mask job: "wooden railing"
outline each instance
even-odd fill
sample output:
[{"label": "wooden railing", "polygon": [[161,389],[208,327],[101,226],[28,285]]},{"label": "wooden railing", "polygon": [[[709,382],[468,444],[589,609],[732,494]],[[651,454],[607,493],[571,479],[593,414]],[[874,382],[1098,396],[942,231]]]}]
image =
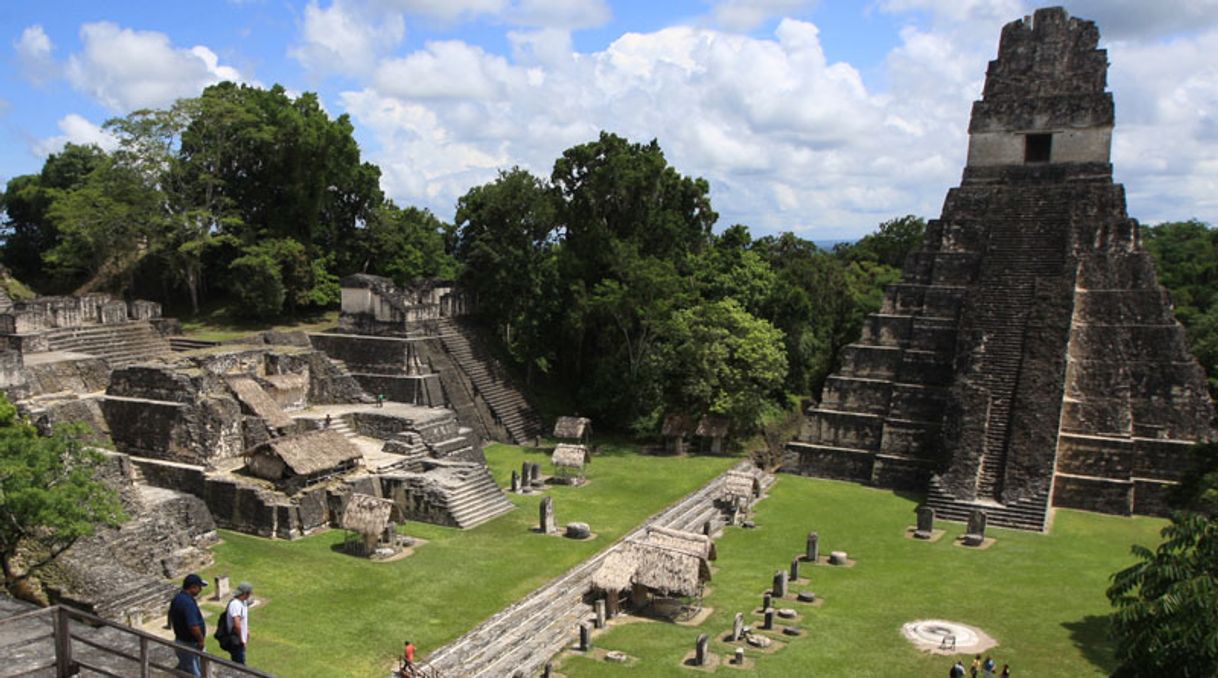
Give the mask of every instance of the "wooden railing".
[{"label": "wooden railing", "polygon": [[[153,657],[154,649],[162,648],[172,653],[183,652],[198,656],[202,675],[206,678],[222,676],[250,676],[272,678],[272,674],[262,672],[121,624],[108,621],[94,615],[62,605],[57,605],[0,619],[0,629],[22,622],[49,624],[50,633],[22,638],[24,646],[51,639],[54,647],[39,665],[26,667],[21,675],[37,674],[44,675],[51,669],[57,678],[75,676],[86,670],[101,675],[116,678],[147,678],[154,675],[184,675],[173,666],[162,664]],[[102,642],[89,636],[84,626],[118,630],[123,640]],[[106,658],[110,659],[104,667],[101,663]],[[116,669],[114,664],[122,664],[122,669]]]}]

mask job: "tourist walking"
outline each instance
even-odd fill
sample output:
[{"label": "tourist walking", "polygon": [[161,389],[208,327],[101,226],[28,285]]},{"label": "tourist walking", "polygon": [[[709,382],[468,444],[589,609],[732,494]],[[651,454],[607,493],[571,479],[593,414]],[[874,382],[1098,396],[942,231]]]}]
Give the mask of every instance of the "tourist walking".
[{"label": "tourist walking", "polygon": [[325,415],[324,426],[325,429],[329,429],[331,425],[332,421],[332,416],[328,413]]},{"label": "tourist walking", "polygon": [[1003,669],[1000,675],[1000,678],[1010,678],[1011,674],[1010,669],[1008,664],[1004,664]]},{"label": "tourist walking", "polygon": [[415,650],[415,646],[410,640],[406,640],[404,644],[403,665],[400,673],[403,678],[406,676],[415,676],[414,662]]},{"label": "tourist walking", "polygon": [[981,655],[976,655],[970,667],[970,671],[969,672],[970,678],[978,678],[982,664]]},{"label": "tourist walking", "polygon": [[[201,651],[205,650],[205,623],[196,601],[198,595],[207,583],[200,577],[193,573],[186,576],[181,589],[172,600],[168,615],[169,624],[173,630],[175,643]],[[196,677],[201,676],[200,661],[199,656],[189,651],[175,650],[178,658],[177,670]]]},{"label": "tourist walking", "polygon": [[994,678],[994,672],[996,667],[996,663],[991,656],[987,656],[982,665],[983,674],[985,678]]},{"label": "tourist walking", "polygon": [[385,397],[383,393],[378,393],[376,400],[376,408],[383,408]]},{"label": "tourist walking", "polygon": [[236,594],[228,604],[226,612],[227,616],[228,630],[234,642],[228,651],[233,662],[241,664],[246,664],[246,649],[250,638],[249,615],[249,608],[253,590],[252,585],[248,582],[241,582],[236,589]]},{"label": "tourist walking", "polygon": [[961,661],[958,659],[949,672],[949,678],[965,678],[965,670]]}]

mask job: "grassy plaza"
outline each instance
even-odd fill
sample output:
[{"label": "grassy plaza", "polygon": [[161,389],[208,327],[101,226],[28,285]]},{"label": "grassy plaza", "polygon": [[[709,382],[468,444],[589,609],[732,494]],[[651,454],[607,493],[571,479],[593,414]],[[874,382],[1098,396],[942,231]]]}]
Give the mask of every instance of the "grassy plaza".
[{"label": "grassy plaza", "polygon": [[[846,550],[858,564],[848,569],[804,565],[801,575],[811,581],[792,590],[814,589],[824,600],[821,607],[799,609],[805,634],[766,654],[751,649],[747,655],[756,675],[926,675],[945,672],[952,660],[917,652],[899,633],[902,623],[931,617],[976,625],[1000,643],[991,653],[1018,675],[1106,675],[1114,666],[1105,630],[1107,576],[1131,562],[1130,543],[1155,544],[1162,521],[1059,510],[1050,535],[993,529],[994,546],[978,552],[953,545],[963,525],[939,523],[948,533],[932,544],[905,538],[918,498],[844,483],[783,475],[756,509],[757,530],[729,528],[718,542],[719,556],[705,605],[715,612],[697,628],[653,621],[615,624],[594,638],[596,648],[621,650],[638,659],[627,668],[570,654],[560,659],[560,671],[569,676],[634,675],[685,675],[679,664],[701,632],[712,636],[711,651],[725,656],[732,648],[721,640],[739,610],[749,625],[774,572],[787,567],[810,529],[819,531],[823,550]],[[660,457],[640,455],[628,446],[604,446],[589,468],[586,487],[550,487],[560,524],[576,520],[590,523],[598,538],[584,543],[532,534],[540,496],[510,496],[520,509],[469,532],[411,522],[404,531],[427,542],[408,558],[379,564],[339,552],[344,533],[333,530],[294,542],[272,541],[225,531],[213,567],[203,574],[252,580],[265,604],[254,609],[250,664],[284,676],[382,675],[405,639],[412,639],[424,655],[606,546],[646,518],[709,480],[737,460],[724,457]],[[495,444],[486,453],[497,480],[504,483],[524,459],[549,465],[544,451]],[[213,620],[219,604],[206,603]]]}]

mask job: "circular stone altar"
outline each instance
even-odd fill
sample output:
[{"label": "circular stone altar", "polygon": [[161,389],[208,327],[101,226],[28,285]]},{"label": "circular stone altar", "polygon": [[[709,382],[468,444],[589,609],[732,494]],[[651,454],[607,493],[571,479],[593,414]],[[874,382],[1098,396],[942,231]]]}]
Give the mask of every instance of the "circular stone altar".
[{"label": "circular stone altar", "polygon": [[951,654],[981,652],[998,644],[980,629],[962,623],[942,620],[919,620],[902,625],[902,633],[907,639],[921,650],[942,654]]}]

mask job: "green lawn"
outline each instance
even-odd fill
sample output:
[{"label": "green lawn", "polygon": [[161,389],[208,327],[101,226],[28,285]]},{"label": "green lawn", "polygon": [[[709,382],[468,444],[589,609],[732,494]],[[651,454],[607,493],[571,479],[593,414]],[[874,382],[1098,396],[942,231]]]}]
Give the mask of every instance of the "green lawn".
[{"label": "green lawn", "polygon": [[188,309],[183,309],[178,317],[182,326],[183,334],[192,338],[213,341],[224,341],[263,331],[275,330],[286,332],[296,331],[315,332],[326,330],[338,325],[339,310],[318,311],[296,318],[284,318],[270,322],[263,320],[242,318],[234,315],[229,307],[214,304],[203,307],[198,314],[191,314]]},{"label": "green lawn", "polygon": [[[1109,574],[1131,563],[1130,543],[1157,544],[1161,519],[1132,519],[1059,510],[1051,535],[994,529],[989,533],[998,540],[989,550],[975,551],[952,545],[964,526],[945,522],[947,534],[933,545],[903,538],[904,527],[913,523],[915,500],[857,485],[783,475],[757,511],[758,530],[730,529],[718,543],[719,559],[706,603],[715,613],[698,628],[651,622],[616,626],[594,641],[599,648],[623,650],[641,660],[627,669],[578,656],[564,659],[560,670],[568,676],[696,676],[678,665],[700,633],[710,633],[712,651],[725,655],[731,648],[719,640],[731,627],[733,614],[744,611],[748,624],[776,570],[788,567],[792,557],[802,552],[807,531],[818,530],[823,550],[846,550],[858,565],[848,569],[804,566],[802,576],[811,576],[812,584],[793,590],[813,589],[825,599],[822,607],[812,609],[793,602],[788,605],[803,610],[806,634],[772,655],[749,654],[761,676],[945,676],[953,660],[919,653],[900,635],[901,624],[918,619],[941,618],[976,625],[1000,642],[991,652],[1000,666],[1008,662],[1016,676],[1107,676],[1114,666],[1103,617],[1110,609],[1104,594]],[[736,675],[733,668],[720,666],[717,674]]]},{"label": "green lawn", "polygon": [[[255,596],[269,601],[251,613],[250,665],[285,676],[383,676],[404,639],[412,639],[423,655],[452,640],[503,607],[600,550],[648,517],[708,481],[738,460],[724,457],[641,457],[625,446],[603,445],[588,470],[590,482],[582,488],[557,487],[550,489],[559,523],[587,521],[599,537],[587,543],[534,534],[540,496],[510,497],[519,509],[475,529],[466,531],[409,522],[404,532],[429,541],[411,557],[388,563],[374,563],[335,551],[343,533],[336,530],[293,542],[273,541],[225,531],[222,544],[215,548],[216,562],[204,575],[228,574],[235,583],[247,579],[255,583]],[[542,452],[495,444],[486,451],[495,477],[504,485],[524,459],[541,462],[548,474],[548,456]],[[215,619],[219,604],[206,604]],[[219,650],[209,638],[209,650]]]}]

